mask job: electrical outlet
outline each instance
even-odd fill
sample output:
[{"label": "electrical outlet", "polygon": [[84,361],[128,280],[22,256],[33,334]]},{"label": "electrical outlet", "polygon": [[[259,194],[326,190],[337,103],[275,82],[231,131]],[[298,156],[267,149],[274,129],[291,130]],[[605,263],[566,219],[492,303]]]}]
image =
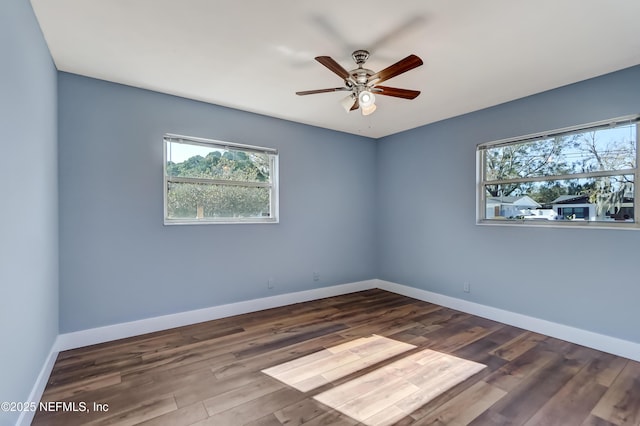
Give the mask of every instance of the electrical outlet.
[{"label": "electrical outlet", "polygon": [[465,281],[463,285],[463,291],[467,293],[470,293],[470,283],[467,281]]},{"label": "electrical outlet", "polygon": [[313,272],[313,281],[319,281],[320,279],[320,274],[317,272]]},{"label": "electrical outlet", "polygon": [[269,280],[268,278],[267,287],[269,289],[274,289],[275,285],[275,281],[276,282],[274,278],[270,278]]}]

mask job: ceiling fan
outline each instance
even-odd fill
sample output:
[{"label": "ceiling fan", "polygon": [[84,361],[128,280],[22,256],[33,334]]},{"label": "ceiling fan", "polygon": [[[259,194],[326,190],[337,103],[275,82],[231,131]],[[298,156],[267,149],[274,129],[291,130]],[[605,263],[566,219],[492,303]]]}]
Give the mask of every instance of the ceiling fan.
[{"label": "ceiling fan", "polygon": [[345,86],[341,87],[296,92],[297,95],[306,95],[342,91],[352,92],[340,102],[347,112],[361,108],[363,115],[368,115],[376,110],[375,95],[382,95],[410,99],[414,99],[419,95],[420,91],[397,88],[378,85],[381,83],[419,66],[424,62],[417,56],[412,54],[390,66],[378,72],[362,67],[370,56],[367,50],[357,50],[351,55],[358,67],[348,72],[330,56],[319,56],[314,59],[344,80]]}]

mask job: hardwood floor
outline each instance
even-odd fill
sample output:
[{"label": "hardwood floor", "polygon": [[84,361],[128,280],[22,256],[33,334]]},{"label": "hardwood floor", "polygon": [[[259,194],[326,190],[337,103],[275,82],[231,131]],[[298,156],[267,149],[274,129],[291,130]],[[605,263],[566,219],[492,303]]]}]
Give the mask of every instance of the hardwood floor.
[{"label": "hardwood floor", "polygon": [[[640,425],[640,363],[421,301],[379,290],[371,290],[183,327],[60,353],[42,399],[52,410],[36,412],[33,425],[233,425],[257,426],[390,424],[405,425],[553,425],[572,426]],[[453,382],[450,375],[465,369],[456,360],[479,368]],[[356,407],[353,412],[366,413],[361,422],[343,413],[341,406]],[[446,384],[419,387],[436,376]],[[286,384],[287,377],[298,384],[304,383],[304,392]],[[335,363],[335,368],[327,368],[327,362],[318,362],[323,356]],[[265,373],[286,372],[281,381]],[[373,342],[372,334],[383,338]]]}]

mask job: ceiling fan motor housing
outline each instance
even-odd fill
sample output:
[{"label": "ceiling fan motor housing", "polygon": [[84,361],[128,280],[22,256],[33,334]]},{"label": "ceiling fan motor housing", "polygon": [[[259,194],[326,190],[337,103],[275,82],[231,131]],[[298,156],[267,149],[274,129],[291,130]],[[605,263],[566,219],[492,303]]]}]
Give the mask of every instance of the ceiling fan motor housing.
[{"label": "ceiling fan motor housing", "polygon": [[[373,71],[362,67],[368,59],[371,54],[365,50],[357,50],[352,53],[352,57],[358,66],[359,67],[349,72],[351,79],[356,83],[357,91],[356,95],[358,95],[360,91],[364,90],[368,82],[370,76],[374,74]],[[348,87],[353,87],[348,80],[346,82]]]},{"label": "ceiling fan motor housing", "polygon": [[350,73],[351,77],[358,87],[365,87],[367,84],[370,76],[374,74],[372,70],[361,68],[354,69]]}]

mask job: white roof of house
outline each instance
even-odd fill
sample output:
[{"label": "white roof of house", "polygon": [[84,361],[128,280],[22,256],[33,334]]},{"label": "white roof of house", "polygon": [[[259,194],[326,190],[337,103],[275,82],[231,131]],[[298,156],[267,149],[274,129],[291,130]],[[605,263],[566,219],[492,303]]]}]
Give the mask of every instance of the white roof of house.
[{"label": "white roof of house", "polygon": [[492,204],[511,205],[524,208],[538,208],[542,206],[530,197],[526,195],[520,196],[514,196],[492,197],[488,198],[487,201],[488,204]]}]

